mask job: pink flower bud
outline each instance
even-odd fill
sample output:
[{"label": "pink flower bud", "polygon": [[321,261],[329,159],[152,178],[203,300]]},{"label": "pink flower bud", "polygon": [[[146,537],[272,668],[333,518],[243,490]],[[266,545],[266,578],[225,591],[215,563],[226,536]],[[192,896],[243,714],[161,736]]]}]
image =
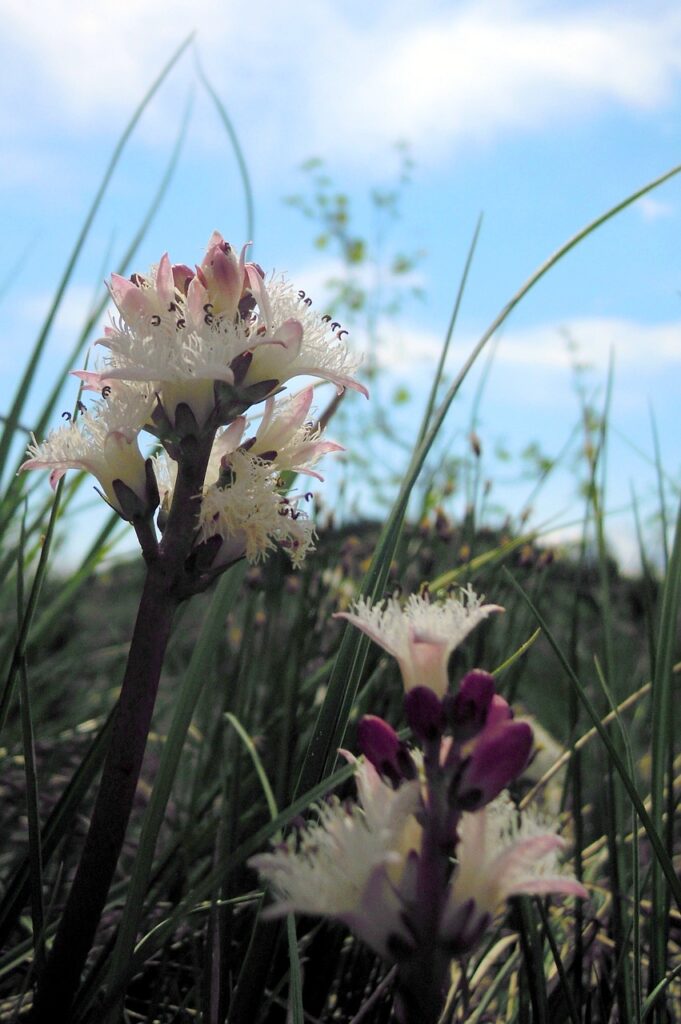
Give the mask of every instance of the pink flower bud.
[{"label": "pink flower bud", "polygon": [[490,729],[485,728],[476,744],[459,782],[457,794],[457,803],[460,808],[469,811],[478,810],[492,800],[518,776],[527,764],[533,741],[533,733],[528,723],[508,720]]}]

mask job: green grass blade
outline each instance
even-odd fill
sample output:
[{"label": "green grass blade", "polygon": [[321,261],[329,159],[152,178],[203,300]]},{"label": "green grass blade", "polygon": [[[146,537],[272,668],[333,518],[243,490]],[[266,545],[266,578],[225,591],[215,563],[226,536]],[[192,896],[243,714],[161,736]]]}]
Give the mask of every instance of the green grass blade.
[{"label": "green grass blade", "polygon": [[[370,566],[362,585],[361,594],[374,600],[382,595],[412,489],[452,403],[474,363],[492,337],[519,303],[554,266],[589,235],[641,197],[681,172],[681,165],[677,165],[624,199],[581,229],[557,250],[533,273],[494,319],[470,353],[438,408],[429,419],[429,424],[414,452],[388,519],[382,531]],[[298,792],[314,784],[334,764],[337,748],[342,741],[348,718],[357,690],[369,643],[366,637],[354,635],[350,627],[346,627],[325,697],[298,782]]]},{"label": "green grass blade", "polygon": [[[43,897],[44,890],[41,845],[37,774],[36,769],[34,736],[26,662],[23,657],[19,665],[22,742],[26,788],[26,810],[28,829],[28,859],[31,881],[31,913],[35,963],[38,968],[43,965],[45,956],[44,939],[43,935],[45,916]],[[25,514],[21,523],[20,541],[17,553],[17,620],[21,621],[24,610],[23,556],[25,545]]]},{"label": "green grass blade", "polygon": [[212,99],[224,128],[227,134],[235,156],[243,186],[246,211],[246,231],[248,240],[254,240],[255,223],[254,218],[254,202],[250,176],[243,152],[236,132],[224,105],[205,73],[195,50],[195,58],[197,71],[200,81]]},{"label": "green grass blade", "polygon": [[628,772],[597,711],[581,682],[574,672],[555,639],[544,618],[509,571],[504,568],[504,573],[511,584],[525,602],[536,619],[565,672],[573,688],[595,727],[622,782],[642,824],[679,909],[681,910],[681,882],[676,874],[674,866],[660,835],[646,809],[633,780]]},{"label": "green grass blade", "polygon": [[287,919],[287,933],[290,969],[289,984],[288,1019],[293,1024],[304,1024],[305,1018],[302,997],[302,980],[300,960],[297,941],[295,918],[294,914],[288,914]]},{"label": "green grass blade", "polygon": [[274,795],[261,759],[251,737],[233,713],[227,712],[224,717],[237,733],[249,755],[253,764],[267,804],[271,819],[275,820],[279,812]]},{"label": "green grass blade", "polygon": [[660,528],[665,571],[667,571],[669,564],[669,527],[667,516],[665,486],[658,431],[654,413],[651,406],[650,413],[651,427],[654,452],[654,462],[656,470],[656,477],[658,490],[660,521]]},{"label": "green grass blade", "polygon": [[437,398],[437,394],[442,378],[445,364],[454,332],[478,241],[482,225],[482,215],[480,213],[470,244],[460,281],[457,294],[440,354],[426,408],[418,437],[417,444],[423,439],[434,411]]},{"label": "green grass blade", "polygon": [[178,48],[154,81],[136,109],[124,130],[114,150],[100,185],[83,224],[58,286],[53,300],[28,362],[26,369],[18,387],[0,442],[0,480],[3,475],[10,447],[39,361],[68,284],[92,224],[125,146],[149,103],[192,40],[193,32]]},{"label": "green grass blade", "polygon": [[524,973],[533,1011],[533,1021],[537,1024],[548,1024],[548,1006],[543,955],[543,944],[537,926],[532,898],[525,896],[518,896],[511,900],[514,910],[513,919],[519,933],[525,969]]},{"label": "green grass blade", "polygon": [[561,992],[565,1000],[569,1016],[573,1024],[581,1024],[580,1018],[570,986],[567,974],[553,930],[549,916],[541,899],[535,896],[534,906],[541,920],[544,933],[548,941],[561,984]]},{"label": "green grass blade", "polygon": [[681,974],[681,964],[679,964],[664,978],[660,981],[650,993],[644,1002],[641,1015],[641,1020],[642,1024],[646,1020],[653,1009],[655,1008],[658,1001],[672,982]]},{"label": "green grass blade", "polygon": [[[41,849],[43,865],[47,864],[66,833],[71,827],[73,819],[104,760],[113,719],[113,710],[95,738],[82,761],[44,825],[41,836]],[[30,861],[28,855],[19,865],[9,882],[3,899],[0,905],[0,945],[4,945],[8,934],[14,925],[17,917],[29,898],[31,879]]]},{"label": "green grass blade", "polygon": [[[192,97],[189,96],[177,135],[168,163],[143,219],[116,268],[116,273],[123,275],[130,265],[156,215],[173,177],[185,142],[192,106]],[[57,381],[45,404],[33,429],[37,437],[42,437],[48,428],[62,388],[63,382],[91,333],[98,323],[110,299],[108,291],[104,290],[101,298],[94,306],[80,332],[77,340],[57,376]]]},{"label": "green grass blade", "polygon": [[46,574],[51,544],[59,512],[60,498],[63,487],[63,477],[57,485],[51,513],[35,576],[31,588],[25,610],[20,623],[11,663],[0,698],[0,734],[4,729],[12,698],[17,672],[25,655],[29,633]]},{"label": "green grass blade", "polygon": [[43,900],[44,885],[43,880],[43,864],[38,803],[38,791],[33,726],[31,712],[26,660],[22,657],[19,669],[23,751],[25,767],[30,876],[31,911],[35,961],[37,969],[42,966],[45,958],[44,933],[45,910]]},{"label": "green grass blade", "polygon": [[[672,726],[674,719],[673,667],[677,643],[677,632],[681,602],[681,507],[680,503],[673,546],[663,587],[652,693],[651,818],[654,828],[662,835],[665,812],[673,811],[673,805],[665,800],[665,785],[669,786],[670,799],[673,792],[673,774],[668,774],[673,754],[673,735]],[[655,987],[665,976],[666,948],[669,924],[668,919],[668,895],[660,863],[653,863],[652,882],[651,949],[651,987]]]},{"label": "green grass blade", "polygon": [[[638,842],[636,840],[637,824],[635,811],[632,807],[631,814],[632,847],[631,851],[632,867],[632,911],[629,929],[632,934],[632,975],[633,991],[627,1010],[628,1018],[636,1021],[640,1019],[641,1007],[641,968],[642,962],[641,953],[639,908],[641,904],[641,886]],[[595,663],[597,677],[610,706],[610,712],[616,719],[626,759],[627,766],[630,776],[635,778],[635,764],[631,741],[621,720],[618,708],[597,657]],[[618,963],[624,970],[629,960],[627,944],[623,943],[619,954]],[[619,894],[613,892],[613,899],[617,899]]]}]

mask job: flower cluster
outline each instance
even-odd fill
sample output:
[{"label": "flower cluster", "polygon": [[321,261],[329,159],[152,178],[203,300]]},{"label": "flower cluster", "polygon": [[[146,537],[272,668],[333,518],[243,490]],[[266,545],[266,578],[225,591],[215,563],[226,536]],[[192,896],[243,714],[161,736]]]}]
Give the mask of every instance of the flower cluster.
[{"label": "flower cluster", "polygon": [[167,253],[146,277],[135,273],[130,280],[112,274],[110,289],[119,314],[97,342],[109,351],[105,366],[98,377],[103,387],[113,380],[150,381],[168,420],[174,422],[179,404],[188,405],[199,425],[209,422],[229,422],[233,400],[261,400],[294,376],[310,375],[334,382],[340,391],[347,386],[366,394],[366,389],[351,376],[356,368],[341,340],[332,332],[326,319],[312,312],[298,292],[281,276],[265,282],[262,268],[245,260],[246,245],[239,256],[217,231],[211,237],[202,263],[193,271],[185,265],[171,265]]},{"label": "flower cluster", "polygon": [[[300,505],[302,495],[286,495],[281,474],[289,471],[321,478],[313,466],[322,455],[341,449],[335,442],[323,441],[308,419],[313,393],[310,386],[289,400],[277,401],[275,395],[289,379],[303,374],[368,393],[352,376],[356,366],[329,319],[315,314],[304,299],[281,277],[266,280],[260,267],[239,254],[216,231],[199,266],[172,265],[167,253],[147,275],[135,274],[129,279],[113,274],[109,287],[117,312],[97,343],[107,349],[103,364],[94,371],[74,371],[84,389],[98,394],[88,411],[30,447],[22,470],[49,468],[52,487],[69,468],[93,473],[106,500],[121,516],[136,525],[151,518],[160,504],[159,527],[167,524],[182,464],[194,463],[194,547],[204,567],[224,567],[242,556],[257,562],[276,543],[286,548],[297,566],[313,542],[313,528]],[[140,434],[153,434],[163,448],[159,456],[146,460],[140,449]],[[265,400],[259,426],[252,433],[244,412]]]},{"label": "flower cluster", "polygon": [[[564,843],[554,830],[527,814],[521,816],[504,790],[521,774],[531,754],[533,738],[529,724],[515,720],[507,702],[496,691],[493,676],[478,669],[466,674],[455,693],[441,692],[442,647],[451,647],[496,606],[485,606],[468,590],[461,600],[451,596],[442,606],[412,598],[402,610],[396,597],[380,610],[361,602],[347,618],[374,637],[401,661],[406,687],[404,711],[415,744],[410,748],[384,719],[366,715],[359,723],[357,737],[364,760],[343,754],[355,767],[358,800],[349,806],[333,799],[317,809],[317,817],[271,852],[254,857],[250,862],[273,887],[277,901],[269,912],[274,916],[291,910],[332,917],[345,923],[380,955],[398,966],[397,992],[404,1020],[435,1020],[441,1009],[451,958],[469,953],[501,910],[506,899],[516,894],[587,896],[582,884],[561,869],[557,860]],[[408,654],[418,642],[431,644],[438,657],[410,658]],[[454,627],[448,644],[444,644],[443,623]]]}]

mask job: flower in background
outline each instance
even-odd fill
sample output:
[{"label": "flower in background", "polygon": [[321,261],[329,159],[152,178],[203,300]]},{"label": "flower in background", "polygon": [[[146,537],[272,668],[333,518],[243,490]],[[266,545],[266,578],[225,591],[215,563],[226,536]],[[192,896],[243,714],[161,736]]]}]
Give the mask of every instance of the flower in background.
[{"label": "flower in background", "polygon": [[[420,938],[419,905],[419,864],[423,834],[423,801],[420,781],[404,780],[395,790],[367,760],[357,761],[345,754],[355,764],[358,802],[346,804],[334,799],[316,808],[317,819],[289,836],[269,853],[254,856],[249,863],[273,889],[275,902],[268,912],[271,917],[291,912],[330,917],[343,923],[387,961],[407,959]],[[565,847],[562,838],[526,811],[522,817],[505,793],[481,810],[461,815],[455,865],[447,885],[434,946],[456,955],[470,951],[512,894],[554,894],[586,898],[589,894],[577,880],[558,866],[558,853]]]},{"label": "flower in background", "polygon": [[417,686],[429,687],[441,698],[446,693],[448,686],[447,666],[451,653],[479,623],[493,613],[503,611],[501,607],[493,604],[483,605],[481,599],[470,588],[460,590],[461,597],[451,594],[443,601],[431,601],[429,596],[411,595],[404,606],[396,596],[375,605],[361,597],[349,612],[338,612],[336,617],[345,618],[397,659],[407,692]]},{"label": "flower in background", "polygon": [[564,840],[537,817],[528,812],[520,813],[507,794],[503,793],[485,807],[472,813],[464,813],[458,824],[459,840],[456,851],[456,865],[447,903],[443,913],[441,931],[443,939],[458,951],[471,948],[488,925],[502,909],[505,901],[513,895],[562,895],[588,899],[588,892],[575,878],[562,870],[558,857],[565,847]]},{"label": "flower in background", "polygon": [[420,784],[413,780],[394,790],[367,760],[358,761],[346,752],[345,757],[355,766],[358,802],[342,804],[337,798],[316,806],[317,820],[292,833],[271,852],[252,857],[248,863],[273,887],[277,902],[268,910],[269,916],[279,916],[291,911],[331,917],[344,923],[383,957],[390,958],[390,948],[396,937],[403,943],[409,941],[409,931],[403,920],[407,892],[401,889],[406,882],[405,868],[420,831],[415,815],[421,806]]},{"label": "flower in background", "polygon": [[400,1020],[436,1022],[443,1008],[452,957],[469,954],[511,894],[556,894],[584,897],[588,894],[578,881],[558,870],[556,854],[563,844],[557,833],[526,814],[522,818],[503,790],[521,775],[530,757],[534,737],[529,723],[515,721],[509,704],[496,692],[493,675],[476,668],[463,678],[456,693],[447,692],[447,659],[454,646],[485,616],[499,607],[484,604],[469,589],[458,599],[431,606],[425,597],[411,597],[403,609],[395,597],[378,608],[360,600],[352,612],[342,614],[398,658],[405,682],[404,713],[417,746],[411,750],[389,723],[373,715],[364,716],[357,725],[357,742],[367,761],[356,765],[358,801],[348,806],[334,802],[319,811],[319,819],[269,853],[249,861],[272,886],[276,900],[274,914],[296,911],[327,916],[343,921],[381,956],[397,965],[395,996]]}]

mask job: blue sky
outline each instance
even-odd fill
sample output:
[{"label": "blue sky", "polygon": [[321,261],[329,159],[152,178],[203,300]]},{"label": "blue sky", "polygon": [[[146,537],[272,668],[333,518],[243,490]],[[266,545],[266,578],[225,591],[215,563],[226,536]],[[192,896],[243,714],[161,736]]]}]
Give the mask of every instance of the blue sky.
[{"label": "blue sky", "polygon": [[[281,199],[305,187],[299,164],[311,156],[322,156],[369,232],[367,192],[394,179],[396,139],[408,141],[416,167],[389,245],[425,254],[414,277],[426,299],[406,302],[378,353],[390,385],[406,382],[421,402],[428,386],[475,221],[484,212],[483,229],[449,364],[453,372],[494,315],[540,262],[578,228],[633,190],[681,160],[681,10],[677,3],[445,2],[293,2],[203,0],[200,19],[178,0],[44,2],[41,7],[8,0],[3,6],[0,190],[0,280],[12,275],[1,305],[0,405],[5,406],[114,145],[140,97],[181,40],[195,28],[197,52],[239,135],[256,192],[255,257],[266,267],[277,267],[317,297],[335,268],[329,256],[314,249],[312,228]],[[681,363],[681,269],[679,261],[680,177],[631,208],[568,257],[522,304],[503,331],[482,405],[479,431],[489,451],[502,437],[513,452],[537,438],[549,452],[557,451],[578,416],[565,337],[573,337],[601,387],[612,351],[615,369],[609,478],[611,507],[627,504],[631,480],[650,509],[655,497],[650,467],[621,436],[650,453],[650,405],[654,406],[666,470],[679,480],[679,387]],[[135,263],[143,270],[167,249],[176,262],[197,262],[214,227],[239,245],[246,233],[243,193],[234,159],[210,99],[197,81],[193,51],[188,51],[158,94],[128,145],[77,268],[36,387],[33,404],[68,350],[96,285],[120,255],[150,200],[172,148],[188,93],[194,93],[190,127],[177,174]],[[537,515],[578,513],[573,480],[566,473],[542,499]],[[474,388],[473,380],[450,416],[448,437],[463,442]],[[613,518],[613,536],[624,554],[632,550],[631,516]],[[500,498],[517,509],[527,488],[509,486]],[[399,430],[408,436],[416,405],[399,413]]]}]

